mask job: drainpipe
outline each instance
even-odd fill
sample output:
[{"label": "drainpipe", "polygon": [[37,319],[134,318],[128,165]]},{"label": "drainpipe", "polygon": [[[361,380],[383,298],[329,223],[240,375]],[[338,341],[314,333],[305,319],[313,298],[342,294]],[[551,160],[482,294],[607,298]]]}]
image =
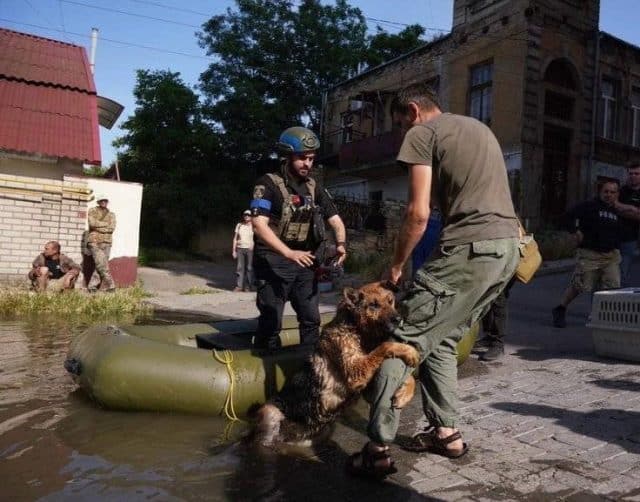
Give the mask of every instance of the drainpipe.
[{"label": "drainpipe", "polygon": [[598,96],[597,89],[599,89],[599,65],[600,43],[600,30],[596,28],[595,44],[594,78],[592,96],[592,126],[589,159],[587,173],[587,184],[585,198],[589,198],[592,194],[593,187],[592,184],[592,177],[594,169],[595,146],[595,142],[597,123],[596,125],[597,118]]},{"label": "drainpipe", "polygon": [[90,63],[90,70],[93,76],[95,72],[95,57],[97,44],[98,34],[98,28],[93,27],[91,31],[91,38]]}]

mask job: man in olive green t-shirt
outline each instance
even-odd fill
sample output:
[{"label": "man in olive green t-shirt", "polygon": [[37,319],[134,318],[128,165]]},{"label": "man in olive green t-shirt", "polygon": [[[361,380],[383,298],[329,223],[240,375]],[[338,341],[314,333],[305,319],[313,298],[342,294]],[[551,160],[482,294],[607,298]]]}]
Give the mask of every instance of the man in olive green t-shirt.
[{"label": "man in olive green t-shirt", "polygon": [[[496,138],[488,127],[473,118],[441,112],[432,90],[424,84],[416,84],[399,91],[391,105],[394,122],[406,132],[397,161],[408,169],[409,197],[406,214],[400,230],[393,259],[388,275],[393,283],[399,283],[405,263],[425,230],[432,204],[438,206],[443,214],[443,230],[436,255],[418,270],[408,293],[399,306],[403,319],[393,335],[397,340],[413,345],[421,354],[419,377],[424,411],[430,427],[404,444],[405,449],[416,452],[428,452],[454,458],[464,455],[468,449],[457,428],[458,409],[457,396],[457,344],[470,327],[487,312],[491,304],[512,277],[519,260],[517,221],[511,198],[503,156]],[[372,404],[367,432],[370,440],[361,451],[349,457],[347,468],[351,474],[381,477],[396,471],[387,447],[395,438],[399,423],[399,409],[395,409],[393,395],[412,371],[399,359],[386,359],[364,396]]]}]

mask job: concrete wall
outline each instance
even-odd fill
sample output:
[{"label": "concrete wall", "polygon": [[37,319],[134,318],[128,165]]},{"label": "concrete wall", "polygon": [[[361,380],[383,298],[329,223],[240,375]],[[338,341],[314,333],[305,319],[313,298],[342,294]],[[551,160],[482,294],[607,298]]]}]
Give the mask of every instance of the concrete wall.
[{"label": "concrete wall", "polygon": [[11,175],[24,176],[47,179],[62,180],[64,175],[72,175],[81,176],[83,172],[83,168],[82,163],[64,159],[29,158],[22,156],[0,153],[0,173]]}]

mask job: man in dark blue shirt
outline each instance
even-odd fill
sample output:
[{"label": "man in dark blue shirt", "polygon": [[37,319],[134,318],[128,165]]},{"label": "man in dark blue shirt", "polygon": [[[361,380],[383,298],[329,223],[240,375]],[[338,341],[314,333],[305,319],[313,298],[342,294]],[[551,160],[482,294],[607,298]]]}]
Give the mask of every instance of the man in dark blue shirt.
[{"label": "man in dark blue shirt", "polygon": [[562,328],[566,326],[565,314],[568,306],[580,293],[620,287],[620,254],[619,247],[621,236],[621,222],[615,210],[615,206],[619,193],[619,182],[615,180],[606,180],[599,186],[598,197],[575,206],[567,214],[568,228],[575,234],[578,244],[578,249],[576,255],[577,263],[570,282],[561,299],[561,303],[552,310],[553,326]]}]

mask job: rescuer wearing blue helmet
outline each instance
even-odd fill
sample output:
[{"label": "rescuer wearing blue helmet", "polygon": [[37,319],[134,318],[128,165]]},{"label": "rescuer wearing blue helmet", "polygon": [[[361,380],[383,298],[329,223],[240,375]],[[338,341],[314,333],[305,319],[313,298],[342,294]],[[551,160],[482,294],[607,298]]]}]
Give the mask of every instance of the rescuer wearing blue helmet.
[{"label": "rescuer wearing blue helmet", "polygon": [[346,234],[344,225],[328,192],[319,186],[310,175],[320,142],[314,132],[304,127],[291,127],[282,132],[276,145],[281,167],[280,172],[267,174],[258,179],[254,187],[251,208],[255,239],[254,256],[254,270],[257,287],[257,304],[260,314],[254,344],[256,348],[270,351],[277,350],[281,345],[279,336],[285,302],[290,301],[299,321],[300,343],[311,345],[318,339],[320,320],[316,269],[324,261],[325,235],[325,221],[330,225],[334,233],[336,244],[336,265],[341,265],[346,257]]}]

